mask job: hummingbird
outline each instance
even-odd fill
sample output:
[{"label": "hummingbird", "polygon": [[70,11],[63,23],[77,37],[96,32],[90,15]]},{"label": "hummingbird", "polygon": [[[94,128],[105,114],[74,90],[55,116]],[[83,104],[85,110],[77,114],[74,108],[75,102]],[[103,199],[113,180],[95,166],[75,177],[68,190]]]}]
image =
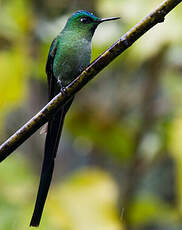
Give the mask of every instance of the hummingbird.
[{"label": "hummingbird", "polygon": [[[89,65],[91,58],[91,44],[92,38],[96,29],[98,25],[106,21],[115,20],[119,19],[119,17],[104,18],[102,19],[89,12],[83,10],[79,10],[72,14],[68,19],[64,28],[53,41],[50,48],[47,60],[46,68],[46,72],[48,81],[48,97],[49,101],[54,97],[60,92],[64,93],[64,88],[72,81]],[[51,181],[53,173],[54,167],[54,163],[59,143],[63,125],[65,116],[69,109],[73,101],[74,97],[71,97],[58,111],[48,122],[47,132],[46,136],[43,162],[40,181],[37,197],[33,214],[30,224],[30,226],[39,226],[42,214],[47,196]]]}]

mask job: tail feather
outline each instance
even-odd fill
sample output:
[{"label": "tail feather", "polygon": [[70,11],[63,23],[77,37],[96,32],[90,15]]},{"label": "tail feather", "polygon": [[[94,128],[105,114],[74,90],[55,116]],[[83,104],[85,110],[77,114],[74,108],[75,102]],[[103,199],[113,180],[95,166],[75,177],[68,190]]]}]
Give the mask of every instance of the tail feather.
[{"label": "tail feather", "polygon": [[40,183],[37,197],[33,214],[30,224],[30,226],[39,226],[39,225],[43,211],[43,210],[47,196],[51,181],[53,173],[54,167],[54,160],[56,156],[57,151],[62,130],[65,115],[69,108],[71,104],[73,99],[71,99],[53,118],[53,119],[48,122],[48,130],[45,143],[45,148],[43,164],[41,174]]}]

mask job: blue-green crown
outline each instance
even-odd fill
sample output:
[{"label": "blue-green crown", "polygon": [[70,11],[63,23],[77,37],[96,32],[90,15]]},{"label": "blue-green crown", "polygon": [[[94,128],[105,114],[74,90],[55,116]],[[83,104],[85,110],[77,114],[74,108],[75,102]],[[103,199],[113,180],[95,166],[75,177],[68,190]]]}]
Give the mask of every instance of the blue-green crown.
[{"label": "blue-green crown", "polygon": [[92,19],[93,21],[97,21],[101,19],[97,17],[94,15],[94,14],[84,10],[81,10],[77,11],[71,15],[71,17],[67,20],[81,17],[88,17]]}]

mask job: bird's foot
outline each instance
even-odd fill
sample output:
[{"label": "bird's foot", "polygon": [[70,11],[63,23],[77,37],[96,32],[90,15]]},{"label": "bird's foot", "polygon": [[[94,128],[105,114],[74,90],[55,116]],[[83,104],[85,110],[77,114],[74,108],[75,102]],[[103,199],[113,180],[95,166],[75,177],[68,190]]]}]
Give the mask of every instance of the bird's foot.
[{"label": "bird's foot", "polygon": [[60,91],[63,95],[64,97],[67,93],[66,92],[66,89],[62,84],[61,80],[58,80],[57,83],[58,83],[60,87]]},{"label": "bird's foot", "polygon": [[61,87],[60,90],[64,97],[65,96],[67,95],[67,92],[65,87]]}]

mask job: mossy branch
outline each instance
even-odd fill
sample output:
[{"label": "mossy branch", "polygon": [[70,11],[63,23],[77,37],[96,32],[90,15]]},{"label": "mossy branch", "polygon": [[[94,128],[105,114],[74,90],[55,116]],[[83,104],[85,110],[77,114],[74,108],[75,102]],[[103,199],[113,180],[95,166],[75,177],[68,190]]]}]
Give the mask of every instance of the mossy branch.
[{"label": "mossy branch", "polygon": [[114,59],[123,52],[129,47],[139,38],[151,28],[157,24],[163,22],[166,15],[182,1],[180,0],[166,0],[161,3],[161,5],[143,19],[124,35],[108,49],[102,54],[85,69],[78,77],[65,88],[65,93],[60,93],[55,97],[37,114],[22,127],[13,135],[5,142],[0,146],[0,162],[4,160],[8,156],[19,146],[44,124],[48,121],[51,117],[69,98],[75,94],[82,88],[95,76],[103,69]]}]

